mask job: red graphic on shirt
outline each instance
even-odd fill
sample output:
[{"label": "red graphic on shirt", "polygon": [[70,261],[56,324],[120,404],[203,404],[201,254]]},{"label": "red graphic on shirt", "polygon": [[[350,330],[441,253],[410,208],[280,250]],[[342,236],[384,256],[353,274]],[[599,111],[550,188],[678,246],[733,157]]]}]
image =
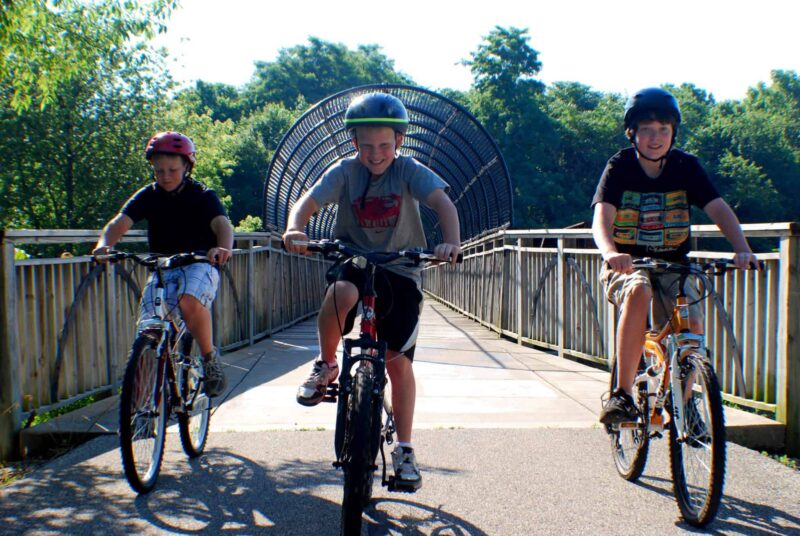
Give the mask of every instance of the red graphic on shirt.
[{"label": "red graphic on shirt", "polygon": [[362,199],[356,200],[353,204],[353,209],[360,227],[365,228],[386,228],[395,226],[400,213],[401,201],[401,195],[389,195],[380,197],[367,197],[362,204]]}]

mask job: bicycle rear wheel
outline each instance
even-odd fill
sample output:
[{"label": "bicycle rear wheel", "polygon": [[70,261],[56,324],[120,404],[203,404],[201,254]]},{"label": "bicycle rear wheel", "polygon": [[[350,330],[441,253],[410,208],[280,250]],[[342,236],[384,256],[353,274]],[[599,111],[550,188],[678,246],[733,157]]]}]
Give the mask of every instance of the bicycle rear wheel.
[{"label": "bicycle rear wheel", "polygon": [[192,365],[185,368],[183,384],[181,388],[181,395],[186,405],[183,412],[178,415],[179,434],[184,452],[191,458],[199,456],[203,451],[207,442],[212,403],[210,399],[202,390],[201,375],[198,368]]},{"label": "bicycle rear wheel", "polygon": [[343,451],[344,492],[342,505],[341,534],[346,535],[360,534],[363,510],[367,505],[371,497],[375,464],[376,450],[373,443],[377,438],[373,437],[374,400],[374,373],[372,367],[362,363],[356,370],[353,380],[353,389],[349,396]]},{"label": "bicycle rear wheel", "polygon": [[149,492],[154,486],[158,477],[163,457],[166,423],[169,409],[167,398],[166,381],[164,377],[166,363],[156,354],[156,342],[146,336],[139,336],[134,342],[124,376],[120,400],[120,443],[122,463],[126,478],[133,490],[140,494]]},{"label": "bicycle rear wheel", "polygon": [[[683,425],[685,434],[678,432],[674,418],[670,426],[670,454],[674,493],[683,517],[690,525],[701,527],[714,520],[722,497],[726,458],[726,443],[723,409],[718,381],[712,367],[703,355],[691,354],[682,360],[679,370],[683,392],[686,398]],[[673,392],[672,397],[680,396]]]},{"label": "bicycle rear wheel", "polygon": [[[633,394],[634,400],[640,412],[643,416],[635,426],[629,427],[621,427],[605,425],[611,441],[611,449],[616,468],[620,476],[628,481],[634,482],[641,476],[646,464],[649,448],[648,415],[647,392],[639,388]],[[617,386],[617,369],[616,362],[613,363],[609,389],[613,393]],[[637,375],[644,370],[641,361]]]}]

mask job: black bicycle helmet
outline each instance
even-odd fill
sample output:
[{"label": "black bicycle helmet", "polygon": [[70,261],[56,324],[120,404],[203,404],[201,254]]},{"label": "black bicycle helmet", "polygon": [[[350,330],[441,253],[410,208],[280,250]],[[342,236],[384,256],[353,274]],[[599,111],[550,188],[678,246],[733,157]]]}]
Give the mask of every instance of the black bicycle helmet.
[{"label": "black bicycle helmet", "polygon": [[406,108],[399,99],[391,95],[383,93],[371,93],[360,96],[350,103],[345,114],[345,128],[350,129],[360,126],[387,126],[392,128],[400,134],[405,134],[409,123],[409,118]]},{"label": "black bicycle helmet", "polygon": [[647,88],[639,91],[629,98],[625,106],[624,123],[624,129],[634,128],[640,119],[650,114],[656,118],[664,120],[671,119],[675,121],[675,127],[681,123],[681,114],[678,103],[672,94],[660,88]]}]

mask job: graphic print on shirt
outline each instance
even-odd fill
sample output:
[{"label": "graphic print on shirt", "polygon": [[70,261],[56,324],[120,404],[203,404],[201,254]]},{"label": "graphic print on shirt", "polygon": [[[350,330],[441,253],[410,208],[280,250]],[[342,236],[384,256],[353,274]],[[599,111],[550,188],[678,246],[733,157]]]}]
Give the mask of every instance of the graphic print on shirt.
[{"label": "graphic print on shirt", "polygon": [[374,197],[366,197],[366,199],[357,199],[352,204],[359,226],[365,229],[382,229],[395,227],[400,213],[402,197],[396,194]]},{"label": "graphic print on shirt", "polygon": [[625,191],[614,221],[614,241],[620,244],[643,246],[653,251],[673,250],[680,246],[689,236],[690,215],[686,191],[680,190],[666,193]]}]

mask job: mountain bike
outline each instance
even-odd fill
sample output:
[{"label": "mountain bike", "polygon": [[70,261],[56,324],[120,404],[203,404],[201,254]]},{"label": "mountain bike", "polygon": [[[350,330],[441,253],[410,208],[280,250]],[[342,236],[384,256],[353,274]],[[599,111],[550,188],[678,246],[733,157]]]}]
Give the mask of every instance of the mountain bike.
[{"label": "mountain bike", "polygon": [[203,452],[207,440],[212,402],[203,391],[203,358],[199,355],[190,355],[193,340],[178,312],[168,310],[162,276],[163,270],[176,268],[198,262],[208,262],[208,258],[202,254],[184,253],[170,256],[154,255],[143,256],[127,252],[111,251],[105,254],[94,256],[99,260],[120,261],[129,259],[153,272],[156,279],[155,294],[155,317],[140,320],[137,326],[137,335],[132,346],[123,379],[120,398],[120,444],[122,463],[126,478],[133,490],[140,494],[152,491],[158,477],[163,458],[167,420],[172,412],[177,416],[180,439],[184,451],[190,457],[197,457]]},{"label": "mountain bike", "polygon": [[406,250],[395,252],[365,252],[336,241],[322,241],[294,242],[339,263],[351,263],[365,272],[366,279],[361,300],[361,321],[359,338],[343,338],[343,353],[338,382],[330,384],[324,400],[337,403],[336,422],[334,441],[336,460],[333,465],[343,470],[344,482],[341,522],[341,535],[360,534],[363,513],[371,498],[377,455],[380,450],[383,467],[382,484],[390,491],[415,492],[393,476],[386,477],[386,459],[383,446],[394,443],[395,428],[392,408],[385,394],[386,382],[386,343],[377,338],[375,311],[376,294],[375,287],[376,272],[389,263],[404,259],[410,265],[443,262],[430,251]]},{"label": "mountain bike", "polygon": [[[664,430],[669,429],[670,462],[674,493],[683,519],[693,526],[703,527],[715,518],[722,497],[726,458],[726,436],[720,387],[706,348],[704,336],[689,331],[689,307],[696,302],[690,302],[685,291],[687,280],[697,282],[700,293],[698,302],[708,298],[714,286],[708,275],[719,275],[736,268],[729,259],[716,260],[700,265],[685,265],[644,258],[634,260],[634,270],[647,270],[652,274],[677,274],[677,295],[671,316],[663,328],[646,332],[642,356],[634,381],[632,396],[639,413],[637,420],[606,426],[617,471],[627,481],[636,481],[642,473],[646,463],[650,440],[661,437]],[[610,383],[611,393],[617,388],[617,367],[614,361]]]}]

